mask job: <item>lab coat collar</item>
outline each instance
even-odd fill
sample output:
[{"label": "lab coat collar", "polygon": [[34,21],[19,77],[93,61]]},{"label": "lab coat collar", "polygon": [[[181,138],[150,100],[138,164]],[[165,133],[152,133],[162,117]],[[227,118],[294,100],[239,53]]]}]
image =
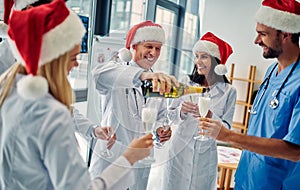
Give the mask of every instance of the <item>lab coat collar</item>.
[{"label": "lab coat collar", "polygon": [[129,63],[129,65],[136,67],[141,67],[134,61],[132,59]]},{"label": "lab coat collar", "polygon": [[226,83],[222,82],[218,82],[214,84],[210,86],[209,85],[210,91],[211,96],[214,96],[220,93],[225,93],[226,87]]},{"label": "lab coat collar", "polygon": [[138,65],[135,61],[131,60],[129,63],[129,65],[140,68],[144,69],[146,71],[150,71],[148,70],[143,68]]}]

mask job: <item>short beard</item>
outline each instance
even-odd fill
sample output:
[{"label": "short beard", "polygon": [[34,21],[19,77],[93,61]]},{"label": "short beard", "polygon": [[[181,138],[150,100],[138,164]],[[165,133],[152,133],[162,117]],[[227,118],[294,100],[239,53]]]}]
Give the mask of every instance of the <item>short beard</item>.
[{"label": "short beard", "polygon": [[266,58],[278,58],[279,56],[283,51],[281,45],[282,47],[282,44],[280,40],[279,39],[279,34],[282,32],[278,31],[277,32],[277,37],[275,41],[274,42],[274,48],[268,47],[269,51],[263,54],[263,57]]},{"label": "short beard", "polygon": [[267,59],[270,58],[275,58],[279,57],[279,55],[283,52],[281,48],[280,48],[277,50],[275,50],[271,48],[269,48],[269,51],[263,54],[263,57]]}]

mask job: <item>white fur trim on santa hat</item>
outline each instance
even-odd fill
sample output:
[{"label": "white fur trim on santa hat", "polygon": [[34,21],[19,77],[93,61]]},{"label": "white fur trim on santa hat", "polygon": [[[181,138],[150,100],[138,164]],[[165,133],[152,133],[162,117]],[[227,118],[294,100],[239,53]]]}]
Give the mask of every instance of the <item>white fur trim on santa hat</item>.
[{"label": "white fur trim on santa hat", "polygon": [[14,5],[13,9],[14,8],[16,10],[21,10],[27,7],[27,6],[32,4],[40,0],[15,0]]},{"label": "white fur trim on santa hat", "polygon": [[45,34],[44,33],[42,44],[40,59],[39,66],[40,66],[56,58],[70,50],[76,45],[82,44],[81,43],[82,39],[86,31],[81,21],[77,15],[73,12],[70,9],[70,15],[60,24]]},{"label": "white fur trim on santa hat", "polygon": [[25,99],[35,99],[43,96],[47,94],[48,92],[48,85],[47,81],[44,77],[40,76],[27,75],[19,81],[18,80],[17,87],[17,91],[19,95]]},{"label": "white fur trim on santa hat", "polygon": [[164,31],[161,27],[155,26],[147,26],[140,28],[137,30],[131,43],[131,45],[134,44],[136,44],[140,42],[151,41],[161,42],[163,44],[165,41],[165,35]]},{"label": "white fur trim on santa hat", "polygon": [[0,38],[8,38],[8,34],[7,33],[8,29],[8,25],[6,23],[2,22],[0,22]]},{"label": "white fur trim on santa hat", "polygon": [[[40,66],[49,62],[70,50],[77,44],[81,44],[82,38],[85,33],[85,29],[81,21],[77,15],[70,10],[70,13],[66,19],[60,24],[49,31],[43,35],[41,51],[39,62],[39,66]],[[8,38],[10,43],[11,49],[18,63],[25,65],[25,63],[16,46],[15,42]]]},{"label": "white fur trim on santa hat", "polygon": [[214,72],[218,75],[223,75],[227,74],[227,67],[223,64],[219,64],[214,68]]},{"label": "white fur trim on santa hat", "polygon": [[132,57],[132,53],[126,48],[122,48],[118,51],[118,55],[121,61],[126,62],[127,62],[131,61]]},{"label": "white fur trim on santa hat", "polygon": [[220,54],[218,46],[216,44],[209,41],[201,40],[199,40],[194,46],[192,50],[195,55],[198,52],[205,52],[213,56],[218,58],[219,60],[220,58]]},{"label": "white fur trim on santa hat", "polygon": [[279,10],[266,6],[262,6],[257,12],[255,17],[257,21],[258,22],[265,25],[275,29],[290,33],[296,33],[300,32],[300,16],[292,13]]}]

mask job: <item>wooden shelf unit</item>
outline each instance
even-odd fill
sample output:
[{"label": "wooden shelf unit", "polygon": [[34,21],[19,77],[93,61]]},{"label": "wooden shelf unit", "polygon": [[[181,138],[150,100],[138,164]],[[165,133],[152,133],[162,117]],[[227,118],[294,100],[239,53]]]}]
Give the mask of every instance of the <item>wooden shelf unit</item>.
[{"label": "wooden shelf unit", "polygon": [[[231,70],[230,75],[228,78],[231,84],[235,81],[240,81],[238,82],[246,83],[247,87],[246,88],[246,96],[245,100],[236,100],[236,105],[242,106],[244,110],[241,122],[232,121],[232,126],[233,130],[239,131],[243,134],[247,134],[248,124],[250,115],[248,111],[249,110],[251,109],[252,105],[253,93],[255,84],[259,84],[262,82],[260,81],[255,79],[256,70],[256,66],[251,65],[249,71],[248,78],[242,78],[234,77],[234,74],[235,64],[231,64]],[[231,184],[232,176],[234,171],[237,169],[238,163],[218,163],[218,168],[220,172],[220,176],[218,180],[218,186],[217,190],[232,190],[234,189],[230,186]]]},{"label": "wooden shelf unit", "polygon": [[256,84],[260,84],[261,82],[260,80],[256,80],[255,78],[256,72],[256,66],[252,65],[250,65],[250,69],[249,71],[248,78],[242,78],[234,77],[235,66],[234,62],[231,66],[231,69],[230,76],[228,77],[231,84],[234,82],[232,81],[238,81],[246,83],[247,87],[246,96],[245,100],[238,100],[236,101],[236,105],[239,105],[244,107],[244,111],[243,115],[242,122],[239,122],[233,121],[232,126],[233,129],[237,129],[239,131],[243,134],[246,134],[249,120],[250,115],[248,111],[249,110],[251,109],[252,105],[251,99],[252,100],[253,99],[254,85]]}]

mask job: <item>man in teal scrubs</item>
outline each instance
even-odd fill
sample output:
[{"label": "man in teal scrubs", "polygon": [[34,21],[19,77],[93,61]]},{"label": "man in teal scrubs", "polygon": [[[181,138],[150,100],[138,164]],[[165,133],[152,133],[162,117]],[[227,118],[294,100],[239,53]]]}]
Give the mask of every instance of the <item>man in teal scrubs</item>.
[{"label": "man in teal scrubs", "polygon": [[206,135],[228,142],[244,149],[239,164],[235,177],[235,190],[255,189],[256,190],[284,190],[299,189],[300,169],[300,79],[299,43],[300,23],[300,3],[294,0],[264,0],[261,7],[256,14],[257,26],[256,25],[257,36],[254,42],[263,48],[263,56],[266,58],[277,58],[277,61],[268,68],[264,81],[261,86],[252,107],[247,136],[230,131],[223,127],[221,123],[211,119],[200,119],[200,123],[199,127],[207,130]]}]

